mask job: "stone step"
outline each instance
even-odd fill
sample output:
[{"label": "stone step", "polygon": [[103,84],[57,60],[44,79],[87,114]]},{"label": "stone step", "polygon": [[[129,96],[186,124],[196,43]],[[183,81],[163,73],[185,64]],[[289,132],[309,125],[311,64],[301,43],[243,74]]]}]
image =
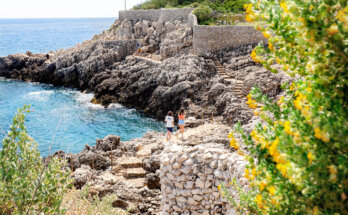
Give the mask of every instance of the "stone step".
[{"label": "stone step", "polygon": [[141,188],[145,186],[146,185],[145,182],[145,178],[136,178],[132,179],[129,179],[125,181],[130,184],[131,185],[132,185],[136,188]]},{"label": "stone step", "polygon": [[136,156],[140,158],[149,157],[151,154],[151,148],[144,148],[146,149],[142,149],[137,152],[136,151]]},{"label": "stone step", "polygon": [[232,78],[227,78],[223,80],[226,80],[224,81],[231,82],[231,83],[235,80]]},{"label": "stone step", "polygon": [[146,173],[146,171],[142,168],[128,168],[130,169],[126,169],[123,175],[126,178],[140,178],[145,177]]},{"label": "stone step", "polygon": [[133,157],[127,157],[121,160],[123,161],[120,162],[120,166],[124,168],[133,168],[142,167],[142,162],[139,158]]}]

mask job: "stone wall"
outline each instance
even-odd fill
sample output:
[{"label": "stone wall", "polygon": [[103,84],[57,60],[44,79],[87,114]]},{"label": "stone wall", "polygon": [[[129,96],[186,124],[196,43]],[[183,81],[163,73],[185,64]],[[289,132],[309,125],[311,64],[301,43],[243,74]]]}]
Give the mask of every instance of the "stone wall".
[{"label": "stone wall", "polygon": [[225,149],[223,144],[205,144],[193,146],[187,146],[173,144],[164,148],[161,158],[160,176],[162,195],[162,214],[203,214],[207,215],[212,214],[235,214],[234,209],[222,198],[217,186],[222,182],[227,186],[233,178],[237,178],[245,190],[247,189],[247,179],[243,178],[246,162],[243,157],[236,153]]},{"label": "stone wall", "polygon": [[119,19],[123,21],[124,20],[128,20],[137,21],[146,20],[154,22],[158,21],[162,21],[164,22],[177,20],[185,22],[187,22],[189,14],[192,12],[193,8],[181,8],[177,9],[171,9],[149,10],[134,10],[120,11],[119,14]]},{"label": "stone wall", "polygon": [[208,52],[214,52],[222,49],[238,47],[242,45],[259,43],[260,41],[267,42],[267,39],[263,37],[262,33],[258,31],[252,26],[207,26],[193,25],[193,47],[195,54],[200,55],[204,55]]}]

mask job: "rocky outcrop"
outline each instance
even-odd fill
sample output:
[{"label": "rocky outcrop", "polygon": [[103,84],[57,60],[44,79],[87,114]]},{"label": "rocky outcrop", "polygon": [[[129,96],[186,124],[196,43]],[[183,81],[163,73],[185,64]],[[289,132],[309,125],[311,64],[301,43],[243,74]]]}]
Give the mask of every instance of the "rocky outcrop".
[{"label": "rocky outcrop", "polygon": [[[251,60],[249,55],[253,47],[252,45],[244,45],[240,47],[215,53],[207,53],[204,58],[190,54],[192,50],[192,28],[186,23],[175,21],[166,22],[158,21],[153,22],[144,20],[136,22],[126,21],[116,21],[110,29],[88,41],[69,49],[47,54],[28,55],[24,54],[11,55],[0,59],[0,76],[29,81],[35,81],[73,87],[95,93],[94,101],[106,106],[111,103],[120,103],[127,107],[134,107],[141,110],[149,116],[162,120],[169,110],[176,111],[183,107],[187,110],[188,114],[194,118],[192,125],[196,125],[205,118],[221,116],[224,122],[234,123],[239,121],[243,124],[247,123],[252,117],[252,113],[242,100],[232,90],[235,83],[228,82],[219,74],[213,61],[219,60],[233,78],[244,82],[242,91],[245,97],[253,86],[259,86],[263,91],[273,98],[280,93],[282,82],[289,80],[284,73],[272,74]],[[137,49],[137,43],[142,46],[139,50],[142,54],[151,53],[151,56],[157,56],[163,61],[155,61],[142,57],[132,56]]]},{"label": "rocky outcrop", "polygon": [[[113,202],[115,207],[124,208],[128,205],[136,205],[135,214],[159,214],[161,198],[164,212],[180,214],[189,209],[201,214],[207,210],[222,214],[230,209],[219,195],[216,187],[219,182],[226,182],[233,176],[239,178],[245,165],[234,151],[228,147],[229,143],[227,136],[230,128],[225,124],[240,122],[247,132],[259,121],[241,97],[246,96],[253,86],[257,86],[272,99],[277,98],[281,92],[281,84],[292,80],[284,73],[272,74],[251,59],[249,55],[254,45],[245,45],[232,49],[224,50],[214,53],[207,53],[203,58],[192,54],[192,28],[186,24],[178,21],[163,22],[159,21],[152,22],[144,20],[135,22],[127,20],[115,22],[111,28],[90,40],[69,49],[45,54],[18,54],[0,58],[0,76],[10,78],[73,87],[95,93],[93,101],[107,106],[111,103],[120,103],[127,107],[134,107],[155,118],[162,120],[168,111],[176,111],[184,107],[188,116],[187,125],[194,128],[187,131],[185,135],[187,139],[183,141],[175,138],[175,146],[163,144],[163,133],[148,133],[141,138],[123,142],[118,136],[110,135],[102,139],[97,139],[96,146],[86,146],[84,150],[77,154],[66,154],[60,151],[45,159],[47,163],[53,156],[67,160],[67,165],[73,172],[74,184],[75,188],[89,187],[89,195],[102,197],[112,193],[118,194],[118,201]],[[216,60],[226,70],[226,74],[242,83],[241,95],[237,95],[232,89],[241,86],[222,77],[216,67]],[[225,159],[228,155],[241,162]],[[206,127],[206,121],[216,122]],[[141,49],[137,49],[137,43],[141,45]],[[160,193],[162,188],[163,199]]]},{"label": "rocky outcrop", "polygon": [[49,54],[42,54],[30,55],[21,54],[11,55],[0,59],[0,76],[8,78],[47,83],[63,86],[75,87],[82,90],[91,90],[88,85],[89,80],[98,72],[103,71],[116,62],[120,61],[128,55],[132,54],[136,49],[136,41],[88,41],[83,44],[67,50]]}]

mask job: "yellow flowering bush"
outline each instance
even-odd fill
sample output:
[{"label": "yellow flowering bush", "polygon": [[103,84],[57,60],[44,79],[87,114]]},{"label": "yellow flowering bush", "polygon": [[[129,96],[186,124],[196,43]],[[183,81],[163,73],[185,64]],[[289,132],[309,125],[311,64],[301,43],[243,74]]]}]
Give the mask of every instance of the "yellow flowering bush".
[{"label": "yellow flowering bush", "polygon": [[[250,162],[245,172],[245,177],[249,180],[251,188],[249,192],[243,192],[234,180],[232,186],[239,191],[240,197],[238,201],[232,198],[224,186],[221,191],[241,213],[262,214],[348,214],[348,203],[347,199],[348,187],[348,92],[347,80],[348,72],[348,10],[347,1],[335,0],[328,1],[320,0],[308,0],[304,1],[294,0],[253,0],[251,4],[245,5],[247,21],[254,22],[263,21],[267,23],[263,26],[257,26],[268,40],[268,46],[261,44],[250,54],[253,60],[260,63],[272,72],[277,72],[276,64],[280,65],[282,69],[295,78],[295,82],[283,85],[284,95],[277,101],[272,101],[257,88],[253,88],[248,96],[248,105],[252,108],[262,107],[256,114],[263,120],[262,124],[257,125],[250,134],[245,133],[238,123],[233,129],[240,133],[248,150],[243,152],[241,148],[236,149]],[[232,131],[230,135],[231,146],[235,146],[236,139]]]}]

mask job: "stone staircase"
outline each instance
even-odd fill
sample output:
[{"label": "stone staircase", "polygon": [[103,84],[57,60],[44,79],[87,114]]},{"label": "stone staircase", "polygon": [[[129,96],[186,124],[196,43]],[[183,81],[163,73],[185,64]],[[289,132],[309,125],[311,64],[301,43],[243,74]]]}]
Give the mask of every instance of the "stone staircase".
[{"label": "stone staircase", "polygon": [[161,63],[160,58],[160,56],[158,55],[151,54],[147,54],[139,52],[134,52],[133,55],[135,58],[148,61],[152,62],[156,64],[160,64]]},{"label": "stone staircase", "polygon": [[113,166],[113,174],[120,179],[132,185],[137,188],[140,188],[146,186],[145,179],[146,175],[146,171],[143,169],[142,160],[147,157],[151,156],[151,149],[152,145],[150,144],[138,150],[135,156],[129,156],[121,157],[117,163],[117,165]]},{"label": "stone staircase", "polygon": [[230,76],[223,65],[222,66],[221,62],[216,59],[215,59],[213,60],[212,60],[215,66],[215,67],[219,73],[220,76],[226,81],[231,83],[232,87],[232,91],[238,98],[246,101],[246,99],[243,94],[243,81],[238,80]]}]

